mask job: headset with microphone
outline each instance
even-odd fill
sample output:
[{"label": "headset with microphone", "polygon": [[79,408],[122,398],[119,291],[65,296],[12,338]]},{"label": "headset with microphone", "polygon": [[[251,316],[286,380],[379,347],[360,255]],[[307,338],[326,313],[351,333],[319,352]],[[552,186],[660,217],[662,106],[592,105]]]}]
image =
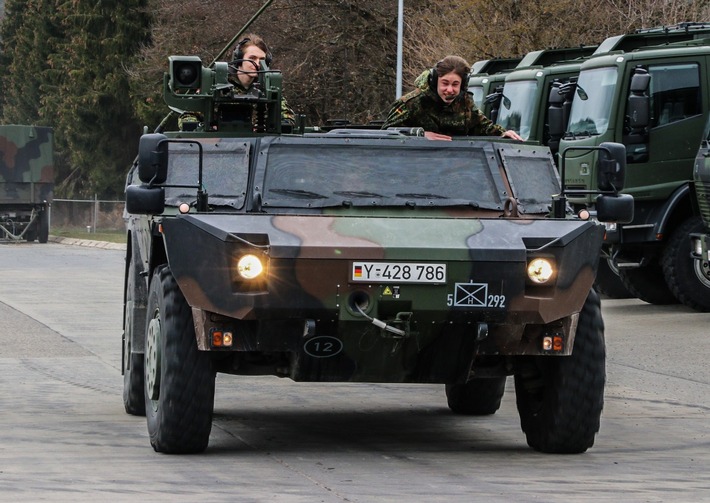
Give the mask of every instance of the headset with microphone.
[{"label": "headset with microphone", "polygon": [[[233,60],[230,65],[235,71],[238,70],[241,63],[244,59],[244,45],[251,41],[251,38],[247,37],[239,41],[233,53]],[[265,62],[267,67],[271,66],[272,58],[273,60],[272,54],[269,49],[265,42],[264,43],[266,49]]]},{"label": "headset with microphone", "polygon": [[[438,74],[437,67],[445,61],[440,59],[430,70],[428,78],[428,83],[429,87],[432,91],[438,95],[438,90],[437,88],[439,75]],[[469,81],[470,77],[470,73],[466,73],[462,78],[459,96],[455,99],[461,98],[465,96],[468,90]]]}]

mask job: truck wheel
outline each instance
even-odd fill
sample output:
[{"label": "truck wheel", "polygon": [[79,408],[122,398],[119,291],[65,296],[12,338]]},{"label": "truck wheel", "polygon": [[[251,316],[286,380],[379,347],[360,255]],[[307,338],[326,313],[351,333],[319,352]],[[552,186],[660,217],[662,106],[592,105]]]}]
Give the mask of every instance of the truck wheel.
[{"label": "truck wheel", "polygon": [[622,299],[632,297],[632,295],[626,287],[619,276],[618,271],[609,264],[609,258],[601,257],[599,261],[598,271],[596,276],[595,285],[597,291],[602,294],[611,299]]},{"label": "truck wheel", "polygon": [[516,400],[522,429],[526,436],[528,445],[538,451],[549,453],[582,453],[593,445],[595,436],[599,429],[602,409],[605,381],[605,354],[604,327],[598,294],[591,290],[579,317],[572,354],[568,356],[542,356],[522,357],[515,371]]},{"label": "truck wheel", "polygon": [[466,415],[490,415],[495,413],[500,407],[502,398],[504,394],[506,381],[506,376],[493,378],[479,378],[473,379],[464,384],[447,384],[445,389],[449,408],[455,413]]},{"label": "truck wheel", "polygon": [[161,266],[153,275],[149,291],[145,351],[145,392],[147,424],[151,443],[155,451],[166,453],[195,453],[204,451],[208,444],[211,428],[214,402],[215,374],[208,354],[198,350],[190,306],[186,302],[168,266]]},{"label": "truck wheel", "polygon": [[678,303],[678,300],[670,289],[665,279],[661,265],[654,259],[653,263],[643,267],[637,268],[624,268],[618,272],[623,283],[632,295],[648,303],[656,305],[666,305]]},{"label": "truck wheel", "polygon": [[49,235],[49,220],[48,209],[45,207],[44,211],[40,212],[39,216],[38,227],[38,239],[39,243],[47,243]]},{"label": "truck wheel", "polygon": [[[141,416],[145,416],[144,373],[144,354],[135,350],[134,343],[140,337],[145,337],[143,333],[145,325],[144,311],[137,307],[142,303],[144,307],[146,294],[140,278],[136,278],[135,266],[129,255],[126,282],[124,314],[123,366],[123,398],[125,410],[129,414]],[[141,296],[139,289],[143,291]]]},{"label": "truck wheel", "polygon": [[690,257],[691,245],[689,234],[693,232],[701,232],[705,229],[701,217],[691,217],[682,224],[670,237],[663,254],[662,262],[664,275],[669,288],[680,302],[689,307],[698,311],[706,312],[710,311],[710,269],[707,261],[694,260]]}]

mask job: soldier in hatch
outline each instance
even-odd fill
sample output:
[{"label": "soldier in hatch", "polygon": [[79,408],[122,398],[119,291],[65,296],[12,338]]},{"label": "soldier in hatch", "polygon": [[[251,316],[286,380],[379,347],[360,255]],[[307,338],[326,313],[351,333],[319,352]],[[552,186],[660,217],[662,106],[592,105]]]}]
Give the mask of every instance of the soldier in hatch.
[{"label": "soldier in hatch", "polygon": [[[230,72],[228,80],[234,86],[231,91],[234,95],[244,95],[254,91],[254,85],[258,80],[258,70],[260,70],[262,60],[269,68],[272,60],[272,55],[268,47],[262,38],[255,34],[247,34],[237,45],[233,53],[233,59],[229,66]],[[190,130],[195,128],[201,119],[195,114],[191,113],[185,113],[180,116],[178,123],[180,130]],[[286,99],[282,97],[281,107],[282,121],[291,126],[295,125],[295,114],[287,103]]]},{"label": "soldier in hatch", "polygon": [[432,68],[422,73],[415,82],[416,88],[396,101],[391,108],[383,128],[400,126],[411,127],[421,127],[425,129],[425,137],[429,139],[451,140],[451,136],[459,135],[472,136],[500,136],[522,141],[521,137],[513,130],[505,130],[488,119],[475,105],[472,97],[467,91],[468,78],[471,66],[462,58],[457,56],[446,56]]}]

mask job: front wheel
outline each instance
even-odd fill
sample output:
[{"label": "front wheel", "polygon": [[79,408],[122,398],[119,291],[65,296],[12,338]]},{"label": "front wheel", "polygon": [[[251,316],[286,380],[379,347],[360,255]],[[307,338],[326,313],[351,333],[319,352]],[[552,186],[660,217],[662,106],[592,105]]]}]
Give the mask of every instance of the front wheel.
[{"label": "front wheel", "polygon": [[695,310],[705,312],[710,311],[710,268],[707,260],[696,260],[691,257],[691,242],[688,234],[704,231],[704,226],[700,217],[692,217],[687,220],[671,235],[664,251],[662,263],[665,279],[670,289],[681,303]]},{"label": "front wheel", "polygon": [[145,407],[150,441],[155,451],[166,453],[195,453],[204,451],[208,444],[211,428],[214,403],[215,375],[209,354],[198,350],[191,311],[168,266],[162,266],[154,273],[149,290],[145,350]]},{"label": "front wheel", "polygon": [[538,356],[522,357],[515,371],[516,400],[522,428],[529,446],[541,452],[552,453],[582,453],[593,445],[595,436],[599,429],[605,383],[605,353],[604,328],[598,294],[591,290],[579,316],[572,354],[568,356]]},{"label": "front wheel", "polygon": [[500,407],[502,398],[504,394],[506,381],[506,376],[493,378],[475,378],[463,384],[447,384],[445,388],[448,406],[454,413],[466,415],[493,415]]}]

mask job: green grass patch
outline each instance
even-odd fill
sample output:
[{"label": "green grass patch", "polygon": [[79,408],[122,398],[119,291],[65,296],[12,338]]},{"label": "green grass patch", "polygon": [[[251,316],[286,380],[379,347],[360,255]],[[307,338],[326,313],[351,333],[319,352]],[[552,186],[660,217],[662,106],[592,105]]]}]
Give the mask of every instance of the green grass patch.
[{"label": "green grass patch", "polygon": [[116,231],[109,231],[87,232],[86,229],[73,228],[50,228],[50,234],[56,236],[78,239],[82,239],[115,243],[126,243],[126,234],[124,230]]}]

